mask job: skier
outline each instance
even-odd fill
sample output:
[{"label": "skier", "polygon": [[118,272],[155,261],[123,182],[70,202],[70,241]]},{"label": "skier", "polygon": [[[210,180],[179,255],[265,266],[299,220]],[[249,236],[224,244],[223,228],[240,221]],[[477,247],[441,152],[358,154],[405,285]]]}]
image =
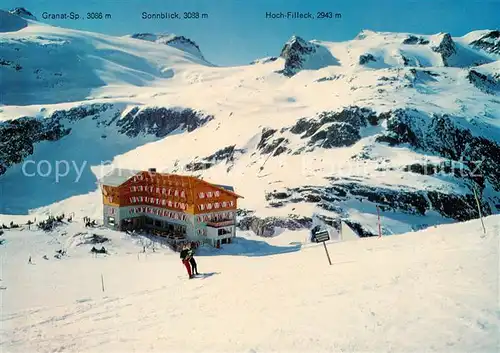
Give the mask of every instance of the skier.
[{"label": "skier", "polygon": [[183,264],[185,266],[189,276],[189,279],[192,279],[194,276],[191,271],[189,249],[187,245],[184,245],[184,246],[180,253],[180,257]]},{"label": "skier", "polygon": [[199,275],[198,271],[197,270],[197,264],[194,258],[195,251],[193,246],[188,245],[188,251],[189,261],[192,269],[193,275]]}]

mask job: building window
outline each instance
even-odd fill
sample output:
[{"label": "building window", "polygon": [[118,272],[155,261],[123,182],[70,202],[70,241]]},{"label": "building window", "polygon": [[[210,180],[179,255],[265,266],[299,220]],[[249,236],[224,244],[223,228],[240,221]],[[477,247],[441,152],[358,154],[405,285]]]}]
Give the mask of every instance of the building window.
[{"label": "building window", "polygon": [[220,236],[230,234],[232,233],[230,229],[225,228],[222,228],[218,229],[218,235]]},{"label": "building window", "polygon": [[205,194],[202,192],[199,193],[199,198],[201,199],[205,198]]},{"label": "building window", "polygon": [[108,217],[108,224],[113,225],[115,225],[115,218],[113,217]]},{"label": "building window", "polygon": [[214,197],[219,197],[220,196],[220,192],[219,191],[215,191],[214,195],[216,196]]},{"label": "building window", "polygon": [[159,220],[155,220],[155,226],[158,227],[162,227],[162,222]]},{"label": "building window", "polygon": [[185,198],[185,192],[183,189],[180,194],[181,199],[182,198]]},{"label": "building window", "polygon": [[227,202],[223,201],[225,202],[222,202],[222,206],[223,208],[227,207]]},{"label": "building window", "polygon": [[212,192],[207,192],[207,198],[211,198],[212,196]]}]

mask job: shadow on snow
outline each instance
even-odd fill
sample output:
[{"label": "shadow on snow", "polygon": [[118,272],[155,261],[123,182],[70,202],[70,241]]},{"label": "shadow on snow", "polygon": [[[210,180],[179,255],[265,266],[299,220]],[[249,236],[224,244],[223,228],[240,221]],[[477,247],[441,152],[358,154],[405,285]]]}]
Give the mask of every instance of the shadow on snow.
[{"label": "shadow on snow", "polygon": [[237,237],[233,239],[232,244],[225,244],[221,246],[221,249],[209,248],[201,248],[197,251],[196,256],[215,256],[219,255],[238,256],[256,257],[295,252],[301,250],[301,244],[296,244],[289,246],[277,246],[266,243],[268,242]]}]

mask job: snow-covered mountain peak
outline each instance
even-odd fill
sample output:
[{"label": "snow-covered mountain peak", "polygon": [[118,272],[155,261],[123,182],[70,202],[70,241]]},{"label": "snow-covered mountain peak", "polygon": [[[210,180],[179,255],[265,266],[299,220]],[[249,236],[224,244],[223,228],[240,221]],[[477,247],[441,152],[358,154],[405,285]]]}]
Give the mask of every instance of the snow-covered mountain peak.
[{"label": "snow-covered mountain peak", "polygon": [[23,7],[17,7],[9,11],[10,14],[16,15],[23,18],[36,21],[37,19],[32,13],[25,8]]},{"label": "snow-covered mountain peak", "polygon": [[174,34],[168,34],[142,33],[138,33],[128,36],[128,37],[152,42],[160,44],[167,45],[191,54],[203,60],[205,60],[203,55],[198,45],[192,40],[183,36],[178,35]]},{"label": "snow-covered mountain peak", "polygon": [[5,11],[0,10],[0,33],[7,32],[14,32],[26,27],[27,26],[27,22],[25,19]]},{"label": "snow-covered mountain peak", "polygon": [[303,69],[314,70],[320,69],[327,66],[337,65],[339,64],[337,60],[327,48],[320,44],[322,42],[316,41],[306,41],[299,36],[293,35],[285,44],[279,56],[285,60],[285,67],[279,72],[289,77],[294,75]]},{"label": "snow-covered mountain peak", "polygon": [[375,35],[378,32],[375,32],[371,30],[363,29],[365,30],[360,31],[360,33],[358,33],[354,39],[357,40],[362,40],[368,37]]},{"label": "snow-covered mountain peak", "polygon": [[440,33],[432,38],[431,45],[431,49],[435,52],[440,54],[442,58],[444,66],[450,66],[447,59],[457,53],[457,49],[455,44],[450,34],[448,33]]},{"label": "snow-covered mountain peak", "polygon": [[[165,79],[170,80],[183,71],[211,65],[197,55],[192,54],[186,50],[182,51],[167,45],[160,45],[146,41],[55,27],[26,19],[6,12],[0,12],[0,19],[0,74],[2,78],[0,88],[0,95],[4,104],[24,105],[35,104],[45,104],[63,101],[82,101],[100,94],[107,95],[101,91],[109,88],[128,85],[127,92],[118,94],[130,95],[133,87],[140,88]],[[31,29],[27,34],[16,32],[27,26]]]},{"label": "snow-covered mountain peak", "polygon": [[500,30],[492,30],[485,33],[479,38],[475,40],[470,43],[471,46],[477,49],[483,50],[491,54],[500,55]]}]

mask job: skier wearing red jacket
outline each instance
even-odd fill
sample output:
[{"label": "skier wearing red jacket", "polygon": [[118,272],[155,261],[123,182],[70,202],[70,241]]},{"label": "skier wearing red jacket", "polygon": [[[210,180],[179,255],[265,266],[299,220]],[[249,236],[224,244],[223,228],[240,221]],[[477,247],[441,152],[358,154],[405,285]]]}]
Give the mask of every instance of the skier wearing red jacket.
[{"label": "skier wearing red jacket", "polygon": [[191,279],[195,276],[192,273],[191,269],[190,260],[190,256],[189,247],[186,245],[185,245],[180,253],[180,257],[183,264],[185,266],[188,273],[190,279]]}]

